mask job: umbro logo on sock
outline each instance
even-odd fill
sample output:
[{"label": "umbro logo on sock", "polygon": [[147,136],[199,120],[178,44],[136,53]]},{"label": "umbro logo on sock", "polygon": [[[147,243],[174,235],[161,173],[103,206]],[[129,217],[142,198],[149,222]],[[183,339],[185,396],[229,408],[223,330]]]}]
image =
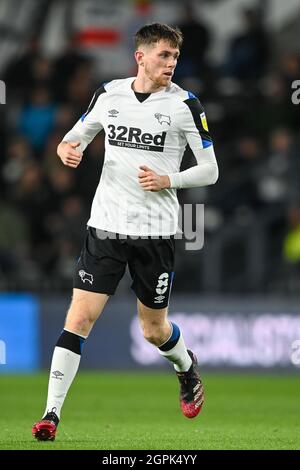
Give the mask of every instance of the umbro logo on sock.
[{"label": "umbro logo on sock", "polygon": [[59,380],[62,380],[62,378],[64,375],[64,374],[57,370],[55,371],[53,371],[52,374],[52,378],[55,378]]}]

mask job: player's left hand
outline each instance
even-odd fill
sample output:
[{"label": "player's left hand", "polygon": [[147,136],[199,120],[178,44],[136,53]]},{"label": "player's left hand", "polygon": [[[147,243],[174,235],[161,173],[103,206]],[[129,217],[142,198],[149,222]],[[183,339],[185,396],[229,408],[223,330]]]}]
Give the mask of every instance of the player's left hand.
[{"label": "player's left hand", "polygon": [[170,188],[170,178],[166,175],[159,175],[154,171],[144,165],[139,167],[142,171],[138,173],[139,182],[141,186],[144,191],[159,191],[165,189]]}]

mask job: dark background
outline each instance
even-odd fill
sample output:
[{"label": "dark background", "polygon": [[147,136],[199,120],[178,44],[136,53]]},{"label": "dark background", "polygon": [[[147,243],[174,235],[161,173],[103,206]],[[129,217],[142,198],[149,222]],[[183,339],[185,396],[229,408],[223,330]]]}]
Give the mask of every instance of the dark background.
[{"label": "dark background", "polygon": [[[134,75],[132,34],[140,25],[152,21],[165,21],[181,27],[185,40],[174,81],[197,95],[204,105],[220,169],[218,184],[211,187],[178,191],[181,203],[205,203],[205,245],[202,251],[185,251],[185,242],[178,240],[175,291],[205,293],[281,293],[285,295],[297,294],[299,289],[300,234],[299,163],[299,106],[292,103],[292,82],[300,77],[298,29],[300,6],[291,0],[283,7],[276,1],[236,1],[234,8],[225,0],[185,2],[167,1],[101,2],[0,0],[0,34],[1,40],[0,75],[6,84],[6,105],[1,105],[0,148],[0,286],[4,291],[28,290],[41,292],[69,291],[74,263],[79,253],[93,195],[100,177],[104,153],[102,132],[89,146],[78,170],[65,168],[56,155],[57,144],[85,110],[94,92],[103,81]],[[187,149],[181,169],[196,163]],[[130,288],[125,281],[124,292]]]}]

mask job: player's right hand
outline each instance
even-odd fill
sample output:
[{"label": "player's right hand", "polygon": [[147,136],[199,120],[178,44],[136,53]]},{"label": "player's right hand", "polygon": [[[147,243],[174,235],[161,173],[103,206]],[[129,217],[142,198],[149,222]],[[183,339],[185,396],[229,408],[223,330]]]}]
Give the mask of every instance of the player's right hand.
[{"label": "player's right hand", "polygon": [[57,149],[57,153],[64,165],[74,168],[77,168],[80,163],[82,159],[82,152],[76,149],[80,146],[80,142],[76,141],[78,142],[62,142],[58,145]]}]

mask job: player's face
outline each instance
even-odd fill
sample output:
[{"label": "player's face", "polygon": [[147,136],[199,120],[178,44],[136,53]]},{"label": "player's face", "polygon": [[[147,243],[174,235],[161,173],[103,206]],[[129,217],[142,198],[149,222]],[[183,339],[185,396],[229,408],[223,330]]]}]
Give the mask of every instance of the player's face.
[{"label": "player's face", "polygon": [[164,87],[168,86],[172,79],[179,55],[179,48],[174,48],[166,41],[162,40],[157,43],[148,47],[144,51],[144,56],[143,58],[145,75],[151,80],[156,87]]}]

